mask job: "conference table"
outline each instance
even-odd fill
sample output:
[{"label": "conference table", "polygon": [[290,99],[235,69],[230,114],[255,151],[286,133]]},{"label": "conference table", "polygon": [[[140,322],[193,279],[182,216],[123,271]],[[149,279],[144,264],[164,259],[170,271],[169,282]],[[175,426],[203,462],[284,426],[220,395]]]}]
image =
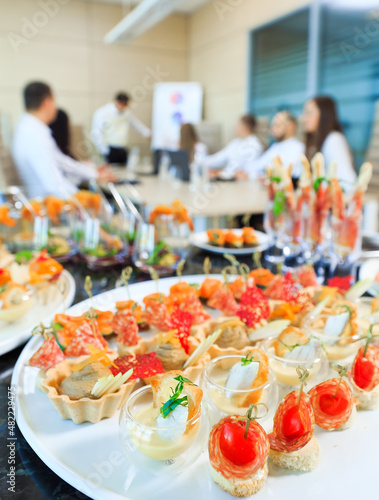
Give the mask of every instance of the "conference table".
[{"label": "conference table", "polygon": [[248,214],[260,214],[265,211],[267,200],[266,188],[258,181],[213,181],[195,189],[189,182],[182,182],[175,179],[163,180],[157,176],[147,175],[138,177],[138,184],[117,184],[117,189],[122,196],[127,196],[134,202],[149,208],[161,204],[170,204],[175,200],[180,200],[187,208],[193,218],[204,217],[213,219]]}]

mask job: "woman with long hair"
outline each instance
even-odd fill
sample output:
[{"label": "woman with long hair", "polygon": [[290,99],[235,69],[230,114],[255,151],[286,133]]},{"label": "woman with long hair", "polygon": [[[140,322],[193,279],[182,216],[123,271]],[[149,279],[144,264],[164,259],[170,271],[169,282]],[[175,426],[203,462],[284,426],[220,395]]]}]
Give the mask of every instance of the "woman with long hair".
[{"label": "woman with long hair", "polygon": [[200,159],[207,155],[207,148],[204,143],[200,142],[196,131],[194,126],[190,123],[186,123],[181,126],[180,135],[180,150],[185,150],[188,154],[189,162],[192,163],[196,159]]},{"label": "woman with long hair", "polygon": [[72,158],[76,159],[71,150],[71,142],[70,125],[69,118],[66,112],[60,109],[59,109],[56,116],[55,120],[49,124],[49,128],[52,130],[52,135],[60,150],[65,154]]},{"label": "woman with long hair", "polygon": [[353,164],[352,155],[338,118],[336,103],[330,96],[317,96],[305,102],[304,109],[303,120],[305,133],[306,155],[310,160],[316,152],[320,152],[324,155],[326,168],[327,168],[333,160],[337,163],[337,176],[344,185],[347,188],[356,181],[356,173]]}]

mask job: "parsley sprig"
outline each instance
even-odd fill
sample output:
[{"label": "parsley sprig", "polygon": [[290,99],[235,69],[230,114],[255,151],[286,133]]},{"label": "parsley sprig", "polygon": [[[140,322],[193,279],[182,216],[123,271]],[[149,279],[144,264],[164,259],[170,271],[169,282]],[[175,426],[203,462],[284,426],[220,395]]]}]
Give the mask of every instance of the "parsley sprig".
[{"label": "parsley sprig", "polygon": [[171,386],[172,395],[169,400],[164,403],[160,409],[160,413],[162,414],[163,418],[165,418],[180,405],[184,406],[188,406],[188,400],[187,396],[180,397],[182,393],[184,387],[184,383],[191,385],[196,385],[192,381],[180,375],[174,378],[178,383],[174,390]]},{"label": "parsley sprig", "polygon": [[[246,356],[241,359],[241,362],[242,366],[246,366],[250,364],[255,361],[254,358],[253,354],[249,351]],[[252,355],[251,356],[251,357],[248,356]],[[258,362],[260,362],[259,360]]]}]

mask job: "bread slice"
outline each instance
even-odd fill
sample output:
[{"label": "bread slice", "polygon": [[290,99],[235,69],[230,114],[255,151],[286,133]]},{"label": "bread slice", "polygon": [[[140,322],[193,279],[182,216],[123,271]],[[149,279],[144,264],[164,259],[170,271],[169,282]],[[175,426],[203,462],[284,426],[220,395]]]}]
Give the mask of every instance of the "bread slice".
[{"label": "bread slice", "polygon": [[317,439],[314,435],[308,444],[299,450],[292,452],[281,452],[271,449],[269,456],[273,464],[279,467],[297,471],[308,472],[313,470],[319,465],[320,451],[320,446]]},{"label": "bread slice", "polygon": [[237,497],[248,497],[258,492],[264,486],[268,473],[267,460],[264,465],[251,477],[242,479],[234,478],[227,478],[217,471],[211,466],[211,475],[214,482],[220,486],[226,492]]},{"label": "bread slice", "polygon": [[[173,379],[179,375],[184,376],[183,372],[179,370],[174,370],[165,373],[158,378],[152,379],[151,383],[153,395],[153,406],[156,408],[160,408],[172,395],[171,387],[174,391],[179,381]],[[188,419],[190,419],[199,412],[203,394],[202,389],[197,386],[184,383],[182,395],[188,397]]]},{"label": "bread slice", "polygon": [[348,419],[342,426],[334,430],[340,431],[345,430],[351,427],[354,422],[355,422],[357,413],[356,405],[354,403],[352,410]]},{"label": "bread slice", "polygon": [[354,394],[359,401],[357,408],[359,410],[374,410],[379,408],[379,385],[370,391],[366,391],[358,390],[355,385],[353,390]]}]

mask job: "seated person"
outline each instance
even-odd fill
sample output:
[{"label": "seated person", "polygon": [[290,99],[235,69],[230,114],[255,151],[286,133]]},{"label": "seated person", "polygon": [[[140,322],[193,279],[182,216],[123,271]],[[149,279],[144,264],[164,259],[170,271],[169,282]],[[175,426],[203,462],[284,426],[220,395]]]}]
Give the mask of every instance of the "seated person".
[{"label": "seated person", "polygon": [[275,141],[260,158],[250,164],[245,171],[241,171],[236,174],[237,178],[246,178],[255,179],[264,175],[266,166],[271,164],[274,158],[279,156],[285,166],[292,164],[292,176],[296,178],[300,177],[301,171],[300,154],[305,152],[305,145],[295,137],[297,126],[296,118],[291,115],[288,111],[279,111],[273,118],[271,122],[270,133]]},{"label": "seated person", "polygon": [[48,125],[52,132],[52,135],[60,150],[65,154],[69,156],[74,159],[76,159],[71,150],[71,144],[70,123],[69,118],[66,112],[59,108],[55,120]]},{"label": "seated person", "polygon": [[337,107],[334,99],[328,96],[316,96],[305,103],[303,117],[306,147],[306,155],[310,161],[317,152],[322,152],[325,159],[325,163],[326,173],[331,162],[335,161],[337,164],[337,176],[346,191],[351,190],[354,183],[356,182],[357,176],[354,166],[352,154],[345,136],[344,136],[337,112]]},{"label": "seated person", "polygon": [[24,90],[24,100],[26,111],[20,118],[15,130],[12,147],[12,155],[21,179],[26,190],[26,194],[29,198],[42,197],[49,195],[54,195],[58,197],[67,197],[77,190],[76,184],[84,180],[96,179],[100,181],[114,180],[114,177],[106,166],[97,169],[89,164],[79,162],[61,152],[52,136],[48,125],[56,119],[57,109],[52,91],[47,84],[39,82],[34,82],[27,85]]},{"label": "seated person", "polygon": [[181,126],[180,134],[180,138],[179,149],[182,150],[187,151],[190,164],[195,161],[201,161],[207,154],[207,147],[204,143],[200,142],[196,131],[194,126],[190,123],[186,123]]},{"label": "seated person", "polygon": [[257,137],[254,133],[256,124],[256,121],[253,115],[249,114],[240,118],[236,128],[236,138],[231,141],[227,146],[218,152],[205,158],[203,164],[209,168],[211,177],[218,177],[226,179],[233,179],[237,171],[244,170],[255,160],[261,156],[263,149],[262,145]]}]

